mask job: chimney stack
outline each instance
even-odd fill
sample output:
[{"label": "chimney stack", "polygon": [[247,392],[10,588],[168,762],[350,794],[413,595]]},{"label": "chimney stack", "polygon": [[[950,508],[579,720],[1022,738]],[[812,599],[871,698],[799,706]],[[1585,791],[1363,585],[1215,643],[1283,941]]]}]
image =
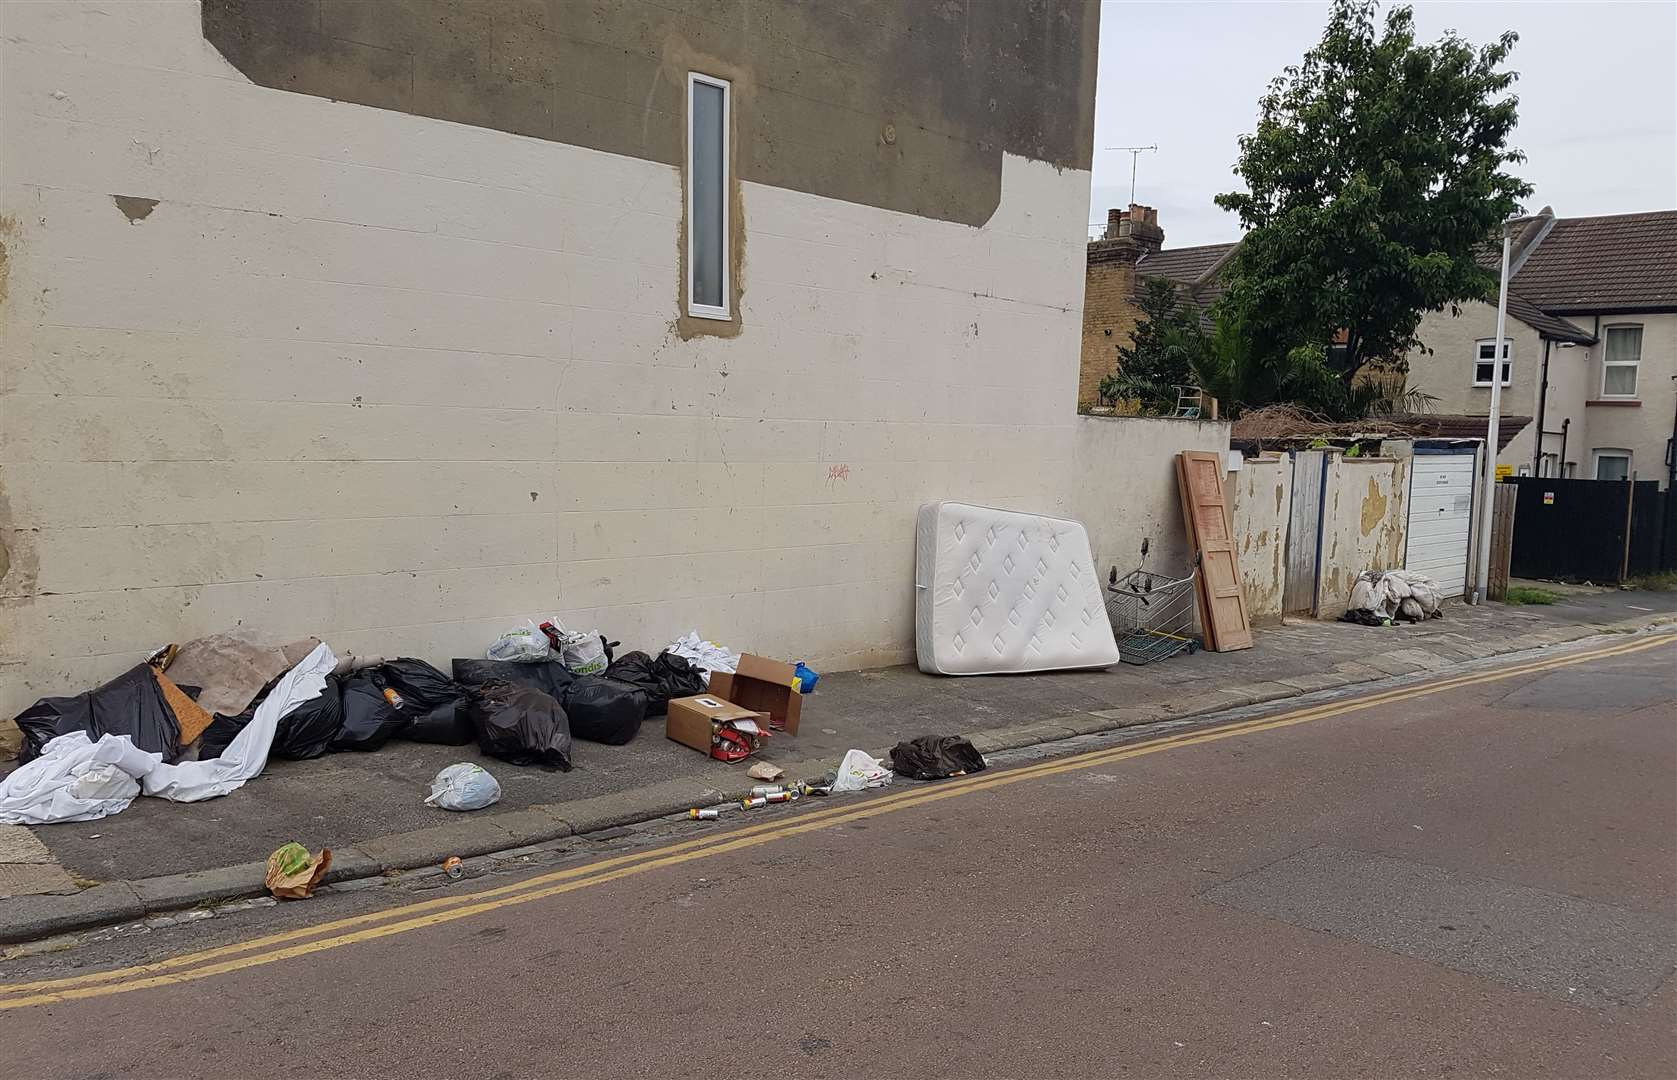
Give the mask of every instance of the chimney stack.
[{"label": "chimney stack", "polygon": [[1127,211],[1109,210],[1108,234],[1133,239],[1146,253],[1161,250],[1165,233],[1158,225],[1156,208],[1132,203]]}]

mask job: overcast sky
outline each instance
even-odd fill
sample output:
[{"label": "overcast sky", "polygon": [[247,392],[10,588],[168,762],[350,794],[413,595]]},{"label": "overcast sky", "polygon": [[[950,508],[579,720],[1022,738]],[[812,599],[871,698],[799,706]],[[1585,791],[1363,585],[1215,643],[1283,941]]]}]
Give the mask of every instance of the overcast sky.
[{"label": "overcast sky", "polygon": [[[1237,219],[1213,205],[1212,196],[1239,183],[1230,171],[1238,151],[1237,138],[1255,127],[1257,103],[1269,80],[1319,39],[1329,5],[1325,0],[1231,0],[1224,2],[1102,0],[1091,221],[1104,221],[1106,208],[1129,203],[1131,155],[1102,148],[1157,143],[1159,151],[1140,155],[1136,202],[1157,207],[1168,248],[1238,239]],[[1536,187],[1527,209],[1550,204],[1562,217],[1677,208],[1677,1],[1635,2],[1596,0],[1437,0],[1415,4],[1418,38],[1429,42],[1451,28],[1478,46],[1511,28],[1521,36],[1509,63],[1518,73],[1519,123],[1512,143],[1529,157],[1518,171]]]}]

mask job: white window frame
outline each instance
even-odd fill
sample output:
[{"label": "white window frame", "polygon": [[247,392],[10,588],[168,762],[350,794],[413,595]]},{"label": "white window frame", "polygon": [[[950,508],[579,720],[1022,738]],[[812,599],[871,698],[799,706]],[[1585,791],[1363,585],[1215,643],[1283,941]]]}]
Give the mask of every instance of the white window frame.
[{"label": "white window frame", "polygon": [[1601,463],[1604,459],[1613,458],[1622,458],[1625,462],[1625,480],[1633,479],[1634,474],[1632,470],[1633,454],[1629,449],[1617,448],[1597,448],[1592,453],[1592,478],[1599,480]]},{"label": "white window frame", "polygon": [[[732,320],[731,297],[730,173],[732,136],[731,115],[731,82],[690,70],[687,84],[686,213],[687,217],[685,307],[688,316],[725,321]],[[694,211],[694,107],[695,87],[700,84],[720,88],[722,92],[722,120],[724,144],[721,155],[722,218],[720,240],[723,246],[721,277],[722,306],[697,303],[694,298],[696,269],[694,233],[696,223]]]},{"label": "white window frame", "polygon": [[[1601,398],[1605,400],[1637,400],[1640,380],[1639,366],[1642,341],[1646,338],[1644,324],[1622,323],[1602,326],[1601,348],[1602,359]],[[1639,331],[1637,359],[1633,361],[1608,361],[1607,339],[1612,331],[1634,329]],[[1623,368],[1628,367],[1633,370],[1633,388],[1629,394],[1610,394],[1607,389],[1607,376],[1609,368]]]},{"label": "white window frame", "polygon": [[[1481,381],[1478,375],[1479,364],[1491,363],[1495,372],[1496,357],[1488,362],[1481,357],[1482,345],[1495,343],[1493,338],[1476,340],[1474,354],[1473,387],[1489,387],[1493,384],[1489,380]],[[1512,362],[1511,358],[1513,339],[1504,337],[1501,361],[1503,377],[1501,385],[1505,388],[1511,386],[1512,376]]]}]

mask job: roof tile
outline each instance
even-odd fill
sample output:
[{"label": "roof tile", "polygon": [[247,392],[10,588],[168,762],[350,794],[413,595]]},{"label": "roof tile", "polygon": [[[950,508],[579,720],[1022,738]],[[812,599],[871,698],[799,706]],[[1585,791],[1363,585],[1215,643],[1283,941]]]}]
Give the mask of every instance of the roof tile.
[{"label": "roof tile", "polygon": [[1539,241],[1513,279],[1523,297],[1550,314],[1602,312],[1657,308],[1677,309],[1677,210],[1630,214],[1556,219],[1548,234]]}]

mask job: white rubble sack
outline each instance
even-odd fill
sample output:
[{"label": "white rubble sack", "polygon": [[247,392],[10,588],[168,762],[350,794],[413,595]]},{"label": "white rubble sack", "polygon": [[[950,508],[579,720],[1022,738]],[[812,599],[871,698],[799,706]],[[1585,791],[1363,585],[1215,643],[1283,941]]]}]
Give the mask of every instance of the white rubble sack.
[{"label": "white rubble sack", "polygon": [[218,759],[163,764],[161,755],[138,750],[127,735],[105,735],[95,743],[82,731],[59,736],[48,742],[41,756],[0,781],[0,824],[37,824],[92,820],[122,811],[139,793],[185,803],[226,795],[263,771],[279,720],[304,703],[319,696],[338,660],[328,646],[320,643],[302,661],[282,677],[251,718]]},{"label": "white rubble sack", "polygon": [[1366,571],[1360,574],[1353,586],[1347,607],[1352,611],[1368,611],[1385,618],[1395,618],[1400,614],[1416,622],[1438,614],[1441,605],[1436,582],[1426,575],[1406,570],[1385,571]]}]

